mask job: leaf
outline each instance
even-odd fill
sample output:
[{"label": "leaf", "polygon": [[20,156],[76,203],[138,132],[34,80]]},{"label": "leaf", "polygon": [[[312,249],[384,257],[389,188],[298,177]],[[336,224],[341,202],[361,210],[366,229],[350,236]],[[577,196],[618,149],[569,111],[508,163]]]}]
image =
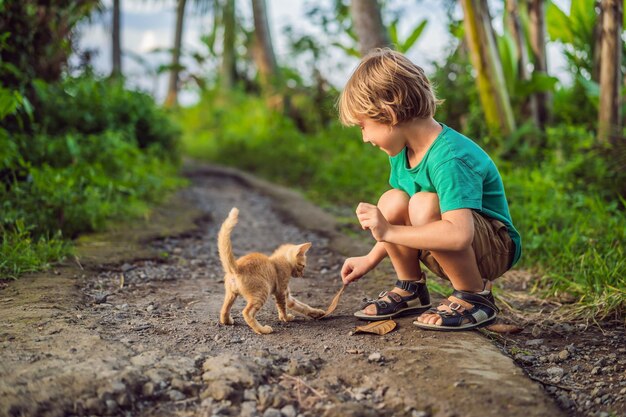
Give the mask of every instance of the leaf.
[{"label": "leaf", "polygon": [[324,315],[318,318],[320,319],[324,318],[332,314],[336,308],[343,293],[347,286],[345,283],[342,287],[334,297],[326,311]]},{"label": "leaf", "polygon": [[361,332],[382,335],[386,334],[394,330],[397,324],[394,320],[385,320],[381,321],[376,321],[363,326],[357,326],[353,333],[357,333]]},{"label": "leaf", "polygon": [[424,19],[418,25],[409,36],[405,40],[401,47],[401,52],[406,53],[415,43],[420,37],[423,31],[428,23],[428,20]]},{"label": "leaf", "polygon": [[484,327],[488,330],[496,333],[505,334],[515,334],[519,333],[524,330],[522,329],[524,328],[514,325],[499,323],[497,323]]}]

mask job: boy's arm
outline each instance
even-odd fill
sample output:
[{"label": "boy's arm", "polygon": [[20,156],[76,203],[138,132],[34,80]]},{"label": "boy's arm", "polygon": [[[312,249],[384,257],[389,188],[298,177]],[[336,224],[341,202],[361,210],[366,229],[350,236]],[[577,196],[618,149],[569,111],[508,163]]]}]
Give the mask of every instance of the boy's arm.
[{"label": "boy's arm", "polygon": [[383,260],[387,255],[387,253],[383,242],[377,242],[367,255],[359,257],[352,257],[346,259],[342,267],[341,274],[344,285],[359,279],[371,270]]},{"label": "boy's arm", "polygon": [[371,204],[361,203],[357,209],[357,215],[362,227],[370,230],[375,239],[379,242],[387,242],[406,246],[411,248],[428,250],[455,251],[462,250],[471,245],[474,234],[474,223],[471,209],[464,209],[452,210],[444,213],[441,220],[420,226],[402,226],[389,224],[377,207]]}]

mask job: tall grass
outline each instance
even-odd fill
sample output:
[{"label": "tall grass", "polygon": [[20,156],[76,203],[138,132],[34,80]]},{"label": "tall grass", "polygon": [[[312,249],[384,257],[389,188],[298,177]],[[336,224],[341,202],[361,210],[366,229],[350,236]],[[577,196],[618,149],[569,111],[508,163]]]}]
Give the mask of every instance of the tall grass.
[{"label": "tall grass", "polygon": [[[518,267],[533,269],[541,276],[533,290],[541,295],[577,301],[570,310],[579,318],[595,318],[622,317],[626,308],[626,264],[623,245],[626,240],[626,220],[623,202],[602,187],[603,163],[589,150],[594,137],[583,129],[558,127],[548,131],[548,141],[565,144],[557,146],[539,161],[527,165],[496,160],[504,179],[513,219],[523,238],[523,256]],[[191,156],[241,168],[280,183],[297,187],[318,204],[354,206],[358,201],[374,201],[388,186],[388,160],[383,153],[362,143],[358,129],[348,129],[332,124],[308,136],[299,132],[289,119],[267,109],[261,99],[235,95],[227,103],[209,95],[197,106],[182,111],[178,116],[183,132],[183,151]]]}]

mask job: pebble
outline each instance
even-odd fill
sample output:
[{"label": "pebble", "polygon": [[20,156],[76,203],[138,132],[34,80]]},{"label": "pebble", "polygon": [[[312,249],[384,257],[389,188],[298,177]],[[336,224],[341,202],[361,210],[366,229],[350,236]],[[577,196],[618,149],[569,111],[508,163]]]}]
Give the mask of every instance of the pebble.
[{"label": "pebble", "polygon": [[143,385],[142,390],[143,395],[147,397],[150,397],[154,394],[155,390],[155,384],[152,382],[148,382]]},{"label": "pebble", "polygon": [[290,404],[285,406],[280,410],[280,411],[283,416],[286,417],[295,417],[297,416],[297,412],[294,406]]},{"label": "pebble", "polygon": [[167,393],[168,397],[173,401],[180,401],[185,399],[187,397],[181,391],[174,389],[167,391]]},{"label": "pebble", "polygon": [[521,362],[527,364],[532,364],[537,360],[536,356],[531,355],[517,354],[514,358]]},{"label": "pebble", "polygon": [[255,401],[244,401],[241,405],[241,407],[239,415],[241,417],[251,417],[258,416],[258,414]]},{"label": "pebble", "polygon": [[557,378],[560,379],[564,374],[564,372],[563,368],[559,367],[551,367],[546,370],[546,371],[549,377],[553,378]]},{"label": "pebble", "polygon": [[379,352],[373,352],[375,353],[371,353],[368,357],[368,361],[371,362],[381,362],[383,359],[382,354]]},{"label": "pebble", "polygon": [[559,352],[558,357],[561,360],[565,360],[569,358],[569,354],[570,354],[568,350],[561,350],[563,351]]},{"label": "pebble", "polygon": [[539,346],[543,344],[544,343],[544,339],[531,339],[533,340],[529,340],[524,343],[528,346]]},{"label": "pebble", "polygon": [[267,408],[263,414],[263,417],[282,417],[281,413],[282,412],[277,409],[270,407],[271,408]]}]

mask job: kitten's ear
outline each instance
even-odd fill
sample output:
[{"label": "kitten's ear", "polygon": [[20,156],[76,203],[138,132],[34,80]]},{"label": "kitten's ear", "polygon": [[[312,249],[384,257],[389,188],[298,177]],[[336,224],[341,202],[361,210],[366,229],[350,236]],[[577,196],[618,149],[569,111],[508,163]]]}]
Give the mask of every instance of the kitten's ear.
[{"label": "kitten's ear", "polygon": [[303,255],[311,248],[312,244],[311,242],[307,242],[298,246],[298,254]]}]

